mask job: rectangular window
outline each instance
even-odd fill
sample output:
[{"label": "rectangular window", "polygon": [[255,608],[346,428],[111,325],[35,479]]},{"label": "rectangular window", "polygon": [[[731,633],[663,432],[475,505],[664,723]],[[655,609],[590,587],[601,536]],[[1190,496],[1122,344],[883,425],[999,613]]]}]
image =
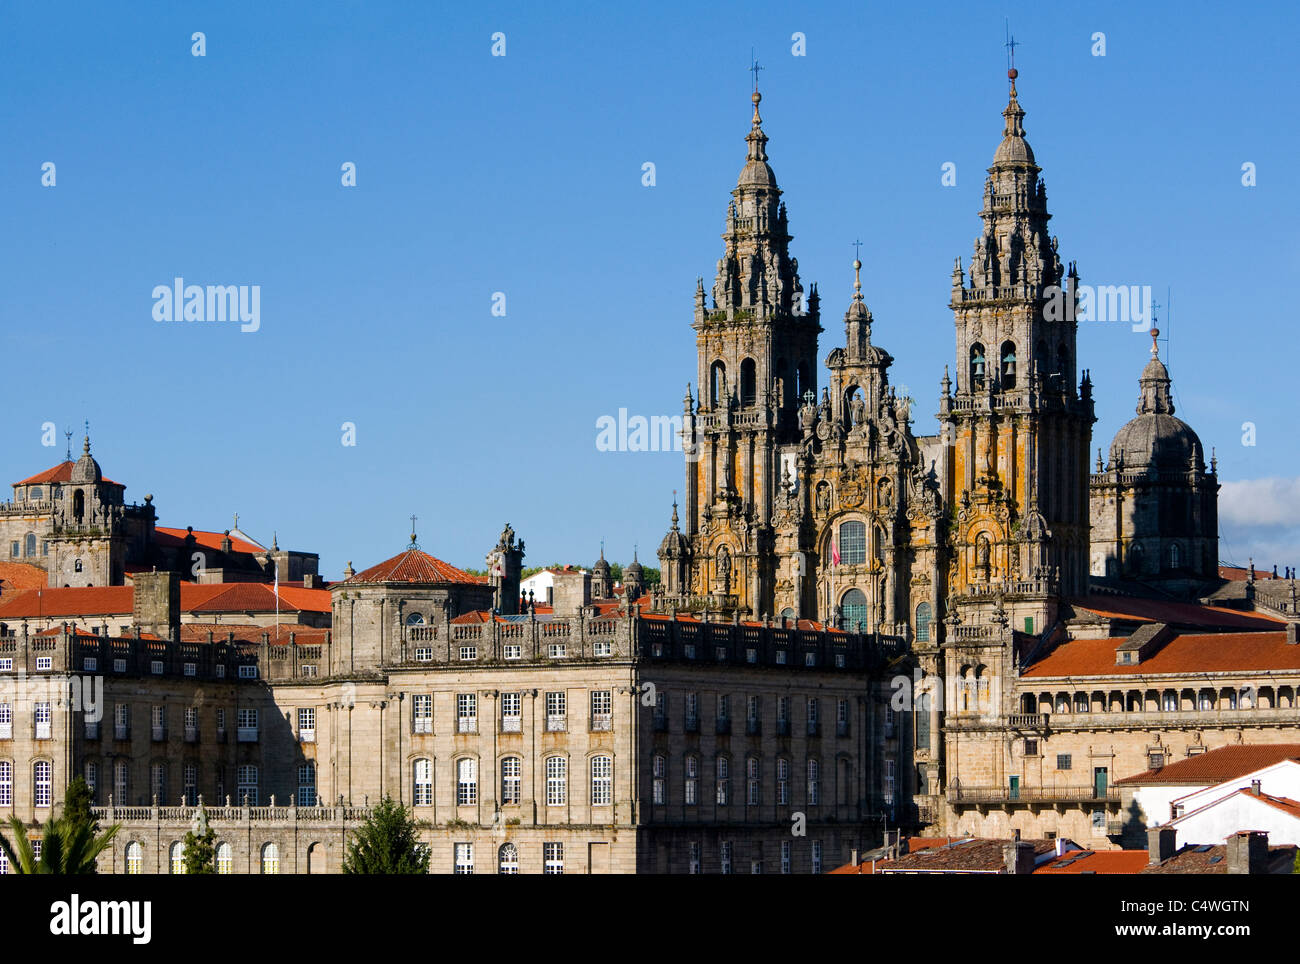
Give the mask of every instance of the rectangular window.
[{"label": "rectangular window", "polygon": [[194,743],[198,741],[198,707],[191,706],[184,709],[184,738],[186,742]]},{"label": "rectangular window", "polygon": [[34,766],[34,806],[38,808],[47,808],[51,807],[52,789],[52,764],[48,761],[38,761]]},{"label": "rectangular window", "polygon": [[196,676],[197,668],[196,664],[192,662],[185,662],[183,665],[183,675],[187,677],[192,677]]},{"label": "rectangular window", "polygon": [[791,874],[791,856],[792,846],[790,841],[781,841],[781,874]]},{"label": "rectangular window", "polygon": [[698,694],[693,692],[686,694],[685,707],[685,726],[686,732],[693,733],[698,731],[699,727]]},{"label": "rectangular window", "polygon": [[546,759],[545,767],[546,777],[546,801],[548,806],[558,806],[565,805],[567,801],[567,759],[559,756],[553,756]]},{"label": "rectangular window", "polygon": [[788,696],[779,696],[777,699],[777,729],[778,735],[787,736],[790,734],[790,716],[791,698]]},{"label": "rectangular window", "polygon": [[839,699],[837,703],[836,730],[837,736],[842,737],[847,736],[849,732],[849,717],[850,707],[849,700],[845,699]]},{"label": "rectangular window", "polygon": [[698,801],[698,757],[692,756],[686,756],[684,764],[685,769],[684,790],[684,803],[688,806],[695,806]]},{"label": "rectangular window", "polygon": [[478,651],[476,646],[461,646],[459,649],[459,659],[462,661],[473,661],[478,659]]},{"label": "rectangular window", "polygon": [[507,757],[501,761],[501,803],[506,804],[519,804],[521,799],[521,760],[517,757]]},{"label": "rectangular window", "polygon": [[564,844],[557,842],[549,842],[543,844],[544,862],[544,874],[551,875],[562,875],[564,871]]},{"label": "rectangular window", "polygon": [[162,675],[164,671],[164,663],[160,660],[152,660],[150,664],[150,670],[152,675]]},{"label": "rectangular window", "polygon": [[757,662],[757,652],[756,648],[747,648],[745,652],[746,654],[746,662],[753,664]]},{"label": "rectangular window", "polygon": [[514,692],[512,693],[502,693],[500,697],[501,705],[501,732],[522,732],[521,699],[521,693]]},{"label": "rectangular window", "polygon": [[551,658],[565,658],[567,655],[567,645],[564,643],[552,643],[548,645],[548,656]]},{"label": "rectangular window", "polygon": [[716,760],[715,768],[716,772],[716,803],[720,806],[725,806],[729,804],[729,759],[724,756],[719,756]]},{"label": "rectangular window", "polygon": [[732,843],[729,841],[724,841],[720,843],[720,870],[721,874],[726,875],[732,874]]},{"label": "rectangular window", "polygon": [[776,770],[777,774],[777,803],[780,805],[788,805],[789,801],[789,764],[788,760],[782,758],[777,760]]},{"label": "rectangular window", "polygon": [[822,874],[822,842],[818,840],[811,841],[811,852],[812,874]]},{"label": "rectangular window", "polygon": [[50,702],[39,702],[34,705],[35,739],[50,739],[52,727],[52,711]]},{"label": "rectangular window", "polygon": [[598,756],[591,759],[591,782],[590,793],[592,806],[609,806],[612,802],[612,758],[607,756]]},{"label": "rectangular window", "polygon": [[472,875],[474,871],[474,847],[473,843],[466,842],[454,844],[454,873],[458,875]]},{"label": "rectangular window", "polygon": [[458,693],[457,698],[457,733],[474,733],[478,732],[477,721],[477,693]]},{"label": "rectangular window", "polygon": [[433,776],[432,761],[425,759],[419,759],[413,763],[413,781],[414,785],[413,802],[415,806],[431,806],[433,802]]},{"label": "rectangular window", "polygon": [[114,709],[114,738],[117,740],[125,740],[129,739],[130,716],[130,705],[125,703],[116,703]]},{"label": "rectangular window", "polygon": [[86,761],[84,768],[84,776],[89,792],[90,800],[92,805],[98,803],[98,764],[94,761]]},{"label": "rectangular window", "polygon": [[892,804],[894,800],[896,780],[896,761],[893,759],[886,759],[884,763],[883,801],[887,804]]},{"label": "rectangular window", "polygon": [[36,669],[39,671],[52,669],[52,657],[46,656],[38,656],[36,659]]},{"label": "rectangular window", "polygon": [[746,778],[747,789],[746,796],[746,803],[750,806],[756,806],[760,804],[761,794],[760,769],[760,760],[750,757],[746,764],[747,769]]},{"label": "rectangular window", "polygon": [[226,674],[226,666],[223,664],[218,664],[214,666],[216,678],[225,678]]},{"label": "rectangular window", "polygon": [[13,797],[13,764],[8,761],[0,761],[0,806],[12,807]]},{"label": "rectangular window", "polygon": [[167,799],[167,772],[165,763],[153,763],[151,767],[151,795],[156,800],[165,803]]},{"label": "rectangular window", "polygon": [[807,762],[807,801],[810,806],[820,805],[820,778],[819,761],[811,757]]},{"label": "rectangular window", "polygon": [[1056,769],[1061,770],[1072,770],[1072,754],[1058,754],[1056,765]]},{"label": "rectangular window", "polygon": [[591,692],[591,731],[607,731],[612,729],[612,691],[605,690]]},{"label": "rectangular window", "polygon": [[593,655],[596,657],[608,657],[612,655],[612,643],[608,640],[601,640],[593,643]]},{"label": "rectangular window", "polygon": [[817,665],[816,657],[817,655],[815,651],[808,650],[810,651],[805,651],[805,666],[811,667]]},{"label": "rectangular window", "polygon": [[433,660],[433,651],[432,647],[423,646],[415,648],[415,661],[427,662]]},{"label": "rectangular window", "polygon": [[259,738],[259,723],[258,710],[253,708],[242,708],[237,710],[237,742],[256,742]]},{"label": "rectangular window", "polygon": [[316,677],[318,674],[318,668],[316,664],[302,664],[300,668],[302,677]]},{"label": "rectangular window", "polygon": [[237,799],[240,805],[258,806],[258,789],[259,783],[257,766],[251,765],[242,765],[237,768]]},{"label": "rectangular window", "polygon": [[0,659],[0,672],[12,672],[13,668],[13,657],[4,657]]},{"label": "rectangular window", "polygon": [[217,737],[219,741],[225,740],[226,722],[226,712],[224,708],[218,708],[216,711],[216,725]]},{"label": "rectangular window", "polygon": [[304,743],[315,743],[315,735],[316,709],[312,707],[299,707],[297,711],[297,717],[299,740]]},{"label": "rectangular window", "polygon": [[257,678],[257,666],[254,664],[241,664],[238,668],[238,677],[242,679],[253,679]]},{"label": "rectangular window", "polygon": [[694,841],[689,843],[688,870],[689,874],[701,874],[701,853],[702,847],[700,843]]},{"label": "rectangular window", "polygon": [[12,710],[12,704],[7,703],[0,703],[0,739],[12,739],[13,735]]},{"label": "rectangular window", "polygon": [[563,691],[551,691],[545,693],[546,721],[546,731],[567,731],[567,694]]},{"label": "rectangular window", "polygon": [[154,741],[165,741],[166,737],[166,715],[165,706],[156,704],[151,707],[151,739]]},{"label": "rectangular window", "polygon": [[413,714],[412,718],[413,732],[419,734],[428,734],[433,732],[433,698],[431,694],[418,694],[413,697]]},{"label": "rectangular window", "polygon": [[1039,756],[1039,741],[1036,739],[1026,739],[1024,742],[1024,756]]},{"label": "rectangular window", "polygon": [[186,804],[192,806],[197,805],[198,772],[197,765],[193,763],[186,763],[183,767],[183,791]]},{"label": "rectangular window", "polygon": [[654,805],[666,805],[666,758],[661,755],[655,755],[652,762],[652,800]]},{"label": "rectangular window", "polygon": [[504,649],[504,658],[508,660],[517,660],[522,658],[522,648],[521,644],[505,644]]},{"label": "rectangular window", "polygon": [[118,760],[114,766],[113,798],[111,802],[120,806],[127,804],[129,788],[129,764],[124,760]]}]

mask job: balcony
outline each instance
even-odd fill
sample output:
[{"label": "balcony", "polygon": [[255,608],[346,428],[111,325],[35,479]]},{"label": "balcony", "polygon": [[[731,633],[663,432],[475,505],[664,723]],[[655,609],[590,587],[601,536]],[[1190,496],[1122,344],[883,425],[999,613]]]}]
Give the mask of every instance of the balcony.
[{"label": "balcony", "polygon": [[1118,789],[1111,787],[1100,788],[1092,785],[1077,786],[1033,787],[1018,786],[954,788],[950,787],[947,792],[947,799],[952,805],[985,806],[992,805],[996,806],[1119,803],[1121,799]]},{"label": "balcony", "polygon": [[47,721],[41,722],[35,722],[35,739],[42,740],[46,740],[51,739],[51,723]]},{"label": "balcony", "polygon": [[567,731],[567,717],[562,715],[551,715],[546,718],[545,728],[547,732],[563,732]]},{"label": "balcony", "polygon": [[609,714],[597,714],[592,717],[590,727],[591,731],[595,732],[612,731],[612,716]]},{"label": "balcony", "polygon": [[257,742],[259,738],[259,727],[241,727],[237,727],[237,742],[244,743]]},{"label": "balcony", "polygon": [[776,724],[777,728],[777,735],[782,736],[789,736],[791,732],[790,721],[778,719]]},{"label": "balcony", "polygon": [[685,732],[690,733],[699,733],[699,717],[694,715],[688,715],[685,719]]},{"label": "balcony", "polygon": [[13,738],[13,732],[12,723],[4,723],[0,725],[0,739],[4,739],[8,740]]},{"label": "balcony", "polygon": [[818,721],[814,720],[809,720],[807,723],[807,735],[811,737],[818,737],[820,734],[820,725]]},{"label": "balcony", "polygon": [[653,730],[656,732],[667,732],[668,728],[668,722],[666,717],[662,715],[655,715],[652,722]]},{"label": "balcony", "polygon": [[503,716],[501,720],[501,732],[506,733],[522,733],[522,720],[521,716],[515,715],[513,716]]},{"label": "balcony", "polygon": [[459,717],[457,720],[457,732],[464,734],[473,734],[478,732],[478,722],[477,717]]},{"label": "balcony", "polygon": [[163,742],[167,740],[166,728],[162,726],[151,726],[151,740],[154,742]]},{"label": "balcony", "polygon": [[301,743],[315,743],[316,739],[316,734],[314,729],[301,729],[299,735],[299,739]]},{"label": "balcony", "polygon": [[755,718],[747,719],[746,726],[746,731],[747,735],[754,736],[761,735],[762,729],[761,724],[761,720]]},{"label": "balcony", "polygon": [[413,732],[417,734],[431,734],[433,731],[432,718],[426,717],[416,717],[413,721]]},{"label": "balcony", "polygon": [[1047,728],[1048,714],[1041,714],[1020,713],[1010,715],[1009,720],[1010,726],[1015,729],[1042,730]]},{"label": "balcony", "polygon": [[715,734],[722,735],[730,734],[731,730],[731,722],[729,718],[725,717],[718,717],[715,722]]},{"label": "balcony", "polygon": [[836,722],[836,736],[841,738],[849,736],[849,723],[845,720],[841,720]]},{"label": "balcony", "polygon": [[125,741],[130,740],[130,730],[129,726],[121,724],[115,724],[114,729],[114,740]]},{"label": "balcony", "polygon": [[198,730],[197,726],[186,726],[184,729],[184,741],[187,743],[198,743]]}]

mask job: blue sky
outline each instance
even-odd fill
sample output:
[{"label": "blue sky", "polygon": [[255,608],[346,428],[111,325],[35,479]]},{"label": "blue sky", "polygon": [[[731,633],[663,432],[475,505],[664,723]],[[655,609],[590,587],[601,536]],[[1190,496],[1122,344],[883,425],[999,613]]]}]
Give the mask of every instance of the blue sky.
[{"label": "blue sky", "polygon": [[[603,537],[610,558],[652,560],[684,473],[680,453],[601,453],[594,444],[600,415],[676,413],[695,370],[692,307],[696,275],[712,278],[726,205],[744,156],[751,47],[759,53],[769,154],[787,202],[802,276],[823,295],[822,358],[843,336],[839,319],[851,296],[853,239],[860,238],[875,340],[897,358],[891,377],[917,398],[915,432],[933,433],[939,380],[955,349],[948,297],[953,257],[970,258],[986,167],[999,140],[1006,97],[1004,18],[1012,19],[1027,135],[1043,168],[1061,251],[1091,284],[1150,284],[1163,304],[1172,292],[1169,359],[1179,412],[1219,454],[1224,558],[1300,565],[1300,453],[1289,443],[1295,340],[1289,304],[1300,270],[1294,71],[1289,48],[1298,18],[1286,4],[1109,4],[824,5],[794,12],[787,3],[688,4],[140,3],[125,5],[0,3],[0,309],[9,387],[0,433],[0,463],[13,481],[60,461],[63,447],[41,447],[41,424],[91,428],[95,454],[132,501],[153,492],[162,524],[223,529],[235,511],[250,535],[319,553],[327,577],[400,550],[415,512],[422,546],[455,564],[478,566],[507,519],[528,543],[527,563],[592,560]],[[1096,449],[1132,414],[1149,339],[1122,324],[1081,325],[1080,355],[1097,385]],[[153,321],[151,290],[179,275],[189,283],[261,285],[261,329]],[[357,187],[342,187],[340,165],[356,164]],[[206,33],[206,57],[191,56],[192,32]],[[943,163],[957,165],[956,187],[940,185]],[[506,57],[490,56],[495,31],[506,34]],[[56,163],[56,187],[40,184],[45,161]],[[643,162],[656,164],[656,186],[641,186]],[[341,445],[343,422],[356,424],[356,446]],[[1106,33],[1106,56],[1092,56],[1094,32]],[[506,293],[506,317],[490,312],[496,291]],[[806,56],[791,55],[793,33],[806,35]],[[1245,162],[1256,165],[1257,186],[1240,183]],[[1243,422],[1255,424],[1255,445],[1242,445]]]}]

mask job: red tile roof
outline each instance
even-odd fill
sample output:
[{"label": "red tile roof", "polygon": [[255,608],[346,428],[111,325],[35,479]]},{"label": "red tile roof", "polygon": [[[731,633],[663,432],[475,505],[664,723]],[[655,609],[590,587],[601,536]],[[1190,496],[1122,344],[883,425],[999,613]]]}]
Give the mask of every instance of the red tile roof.
[{"label": "red tile roof", "polygon": [[294,624],[281,624],[277,626],[265,626],[246,624],[217,624],[191,623],[181,625],[180,634],[182,642],[207,643],[211,632],[213,642],[227,641],[229,634],[233,633],[237,643],[260,644],[264,633],[269,634],[270,642],[275,645],[288,645],[291,633],[297,645],[320,645],[324,643],[329,629],[310,627]]},{"label": "red tile roof", "polygon": [[[1209,846],[1201,845],[1189,845],[1158,865],[1145,867],[1140,873],[1179,874],[1224,874],[1228,873],[1227,846],[1222,844]],[[1269,846],[1266,873],[1290,873],[1297,849],[1294,845]]]},{"label": "red tile roof", "polygon": [[[195,613],[247,612],[274,612],[277,607],[273,585],[262,583],[231,583],[227,584],[181,584],[181,607],[183,611]],[[327,613],[332,610],[329,590],[281,586],[279,590],[279,609],[284,612],[310,611]],[[209,592],[215,586],[220,592]]]},{"label": "red tile roof", "polygon": [[[875,873],[1006,873],[1004,847],[1013,842],[1007,839],[959,838],[951,843],[945,843],[887,861],[876,862]],[[1032,845],[1036,859],[1054,852],[1056,840],[1035,839],[1023,841]]]},{"label": "red tile roof", "polygon": [[[17,485],[56,484],[70,482],[72,470],[76,466],[76,461],[64,461],[53,467],[28,478],[12,484]],[[101,481],[105,484],[114,485],[121,485],[107,478],[101,477]]]},{"label": "red tile roof", "polygon": [[1284,621],[1262,614],[1245,612],[1226,608],[1163,600],[1105,596],[1089,596],[1071,601],[1076,610],[1084,610],[1105,618],[1135,622],[1161,622],[1180,627],[1236,629],[1259,629],[1264,630],[1277,628]]},{"label": "red tile roof", "polygon": [[43,588],[47,586],[47,575],[45,570],[33,565],[24,563],[0,562],[0,586],[6,593],[10,591]]},{"label": "red tile roof", "polygon": [[[155,526],[156,542],[159,546],[169,548],[181,548],[190,532],[185,529]],[[219,552],[226,533],[205,531],[195,529],[192,533],[198,546]],[[266,552],[265,548],[231,535],[231,551],[248,554],[258,554]]]},{"label": "red tile roof", "polygon": [[1244,633],[1184,634],[1177,636],[1152,655],[1135,664],[1115,664],[1115,650],[1124,638],[1079,639],[1062,643],[1022,673],[1023,678],[1065,677],[1070,676],[1127,677],[1144,675],[1206,673],[1279,670],[1300,670],[1300,646],[1286,644],[1285,632],[1250,632]]},{"label": "red tile roof", "polygon": [[1070,851],[1036,868],[1034,874],[1137,874],[1150,862],[1148,850],[1124,850],[1090,851]]},{"label": "red tile roof", "polygon": [[346,580],[347,584],[404,582],[417,583],[447,583],[480,585],[483,581],[463,571],[418,549],[408,549],[403,552],[363,571]]},{"label": "red tile roof", "polygon": [[[107,587],[49,588],[8,593],[0,598],[0,619],[56,617],[84,617],[133,613],[134,588],[130,586]],[[198,584],[182,582],[180,586],[180,609],[186,613],[230,613],[245,612],[270,613],[276,611],[276,599],[271,583],[226,583]],[[299,586],[280,586],[280,610],[285,613],[306,612],[331,613],[330,591],[322,589],[305,589]]]},{"label": "red tile roof", "polygon": [[[1246,581],[1249,577],[1249,568],[1243,567],[1220,565],[1218,569],[1219,578],[1231,581]],[[1280,576],[1274,576],[1271,569],[1263,569],[1256,567],[1256,579],[1266,579],[1283,578]]]},{"label": "red tile roof", "polygon": [[111,586],[107,587],[55,588],[36,589],[13,593],[0,600],[0,619],[12,619],[119,614],[133,613],[133,588],[128,586]]},{"label": "red tile roof", "polygon": [[1241,777],[1287,759],[1300,760],[1300,744],[1282,744],[1264,745],[1251,744],[1226,746],[1176,762],[1157,770],[1151,770],[1116,781],[1116,785],[1175,785],[1210,786]]}]

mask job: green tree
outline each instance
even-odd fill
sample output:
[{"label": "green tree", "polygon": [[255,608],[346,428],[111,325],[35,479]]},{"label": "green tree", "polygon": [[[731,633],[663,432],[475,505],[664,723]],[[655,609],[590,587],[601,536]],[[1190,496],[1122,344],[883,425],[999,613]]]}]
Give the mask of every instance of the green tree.
[{"label": "green tree", "polygon": [[414,820],[409,810],[389,797],[385,797],[365,822],[354,831],[343,860],[343,872],[350,874],[423,874],[428,872],[429,854],[428,849],[419,845],[418,837],[419,823]]},{"label": "green tree", "polygon": [[191,830],[185,836],[182,858],[185,874],[216,874],[216,865],[215,832],[208,826],[206,810],[201,805],[195,815]]},{"label": "green tree", "polygon": [[88,823],[97,834],[100,828],[98,822],[92,814],[93,794],[87,782],[81,777],[77,777],[69,783],[66,791],[62,817],[76,823]]}]

